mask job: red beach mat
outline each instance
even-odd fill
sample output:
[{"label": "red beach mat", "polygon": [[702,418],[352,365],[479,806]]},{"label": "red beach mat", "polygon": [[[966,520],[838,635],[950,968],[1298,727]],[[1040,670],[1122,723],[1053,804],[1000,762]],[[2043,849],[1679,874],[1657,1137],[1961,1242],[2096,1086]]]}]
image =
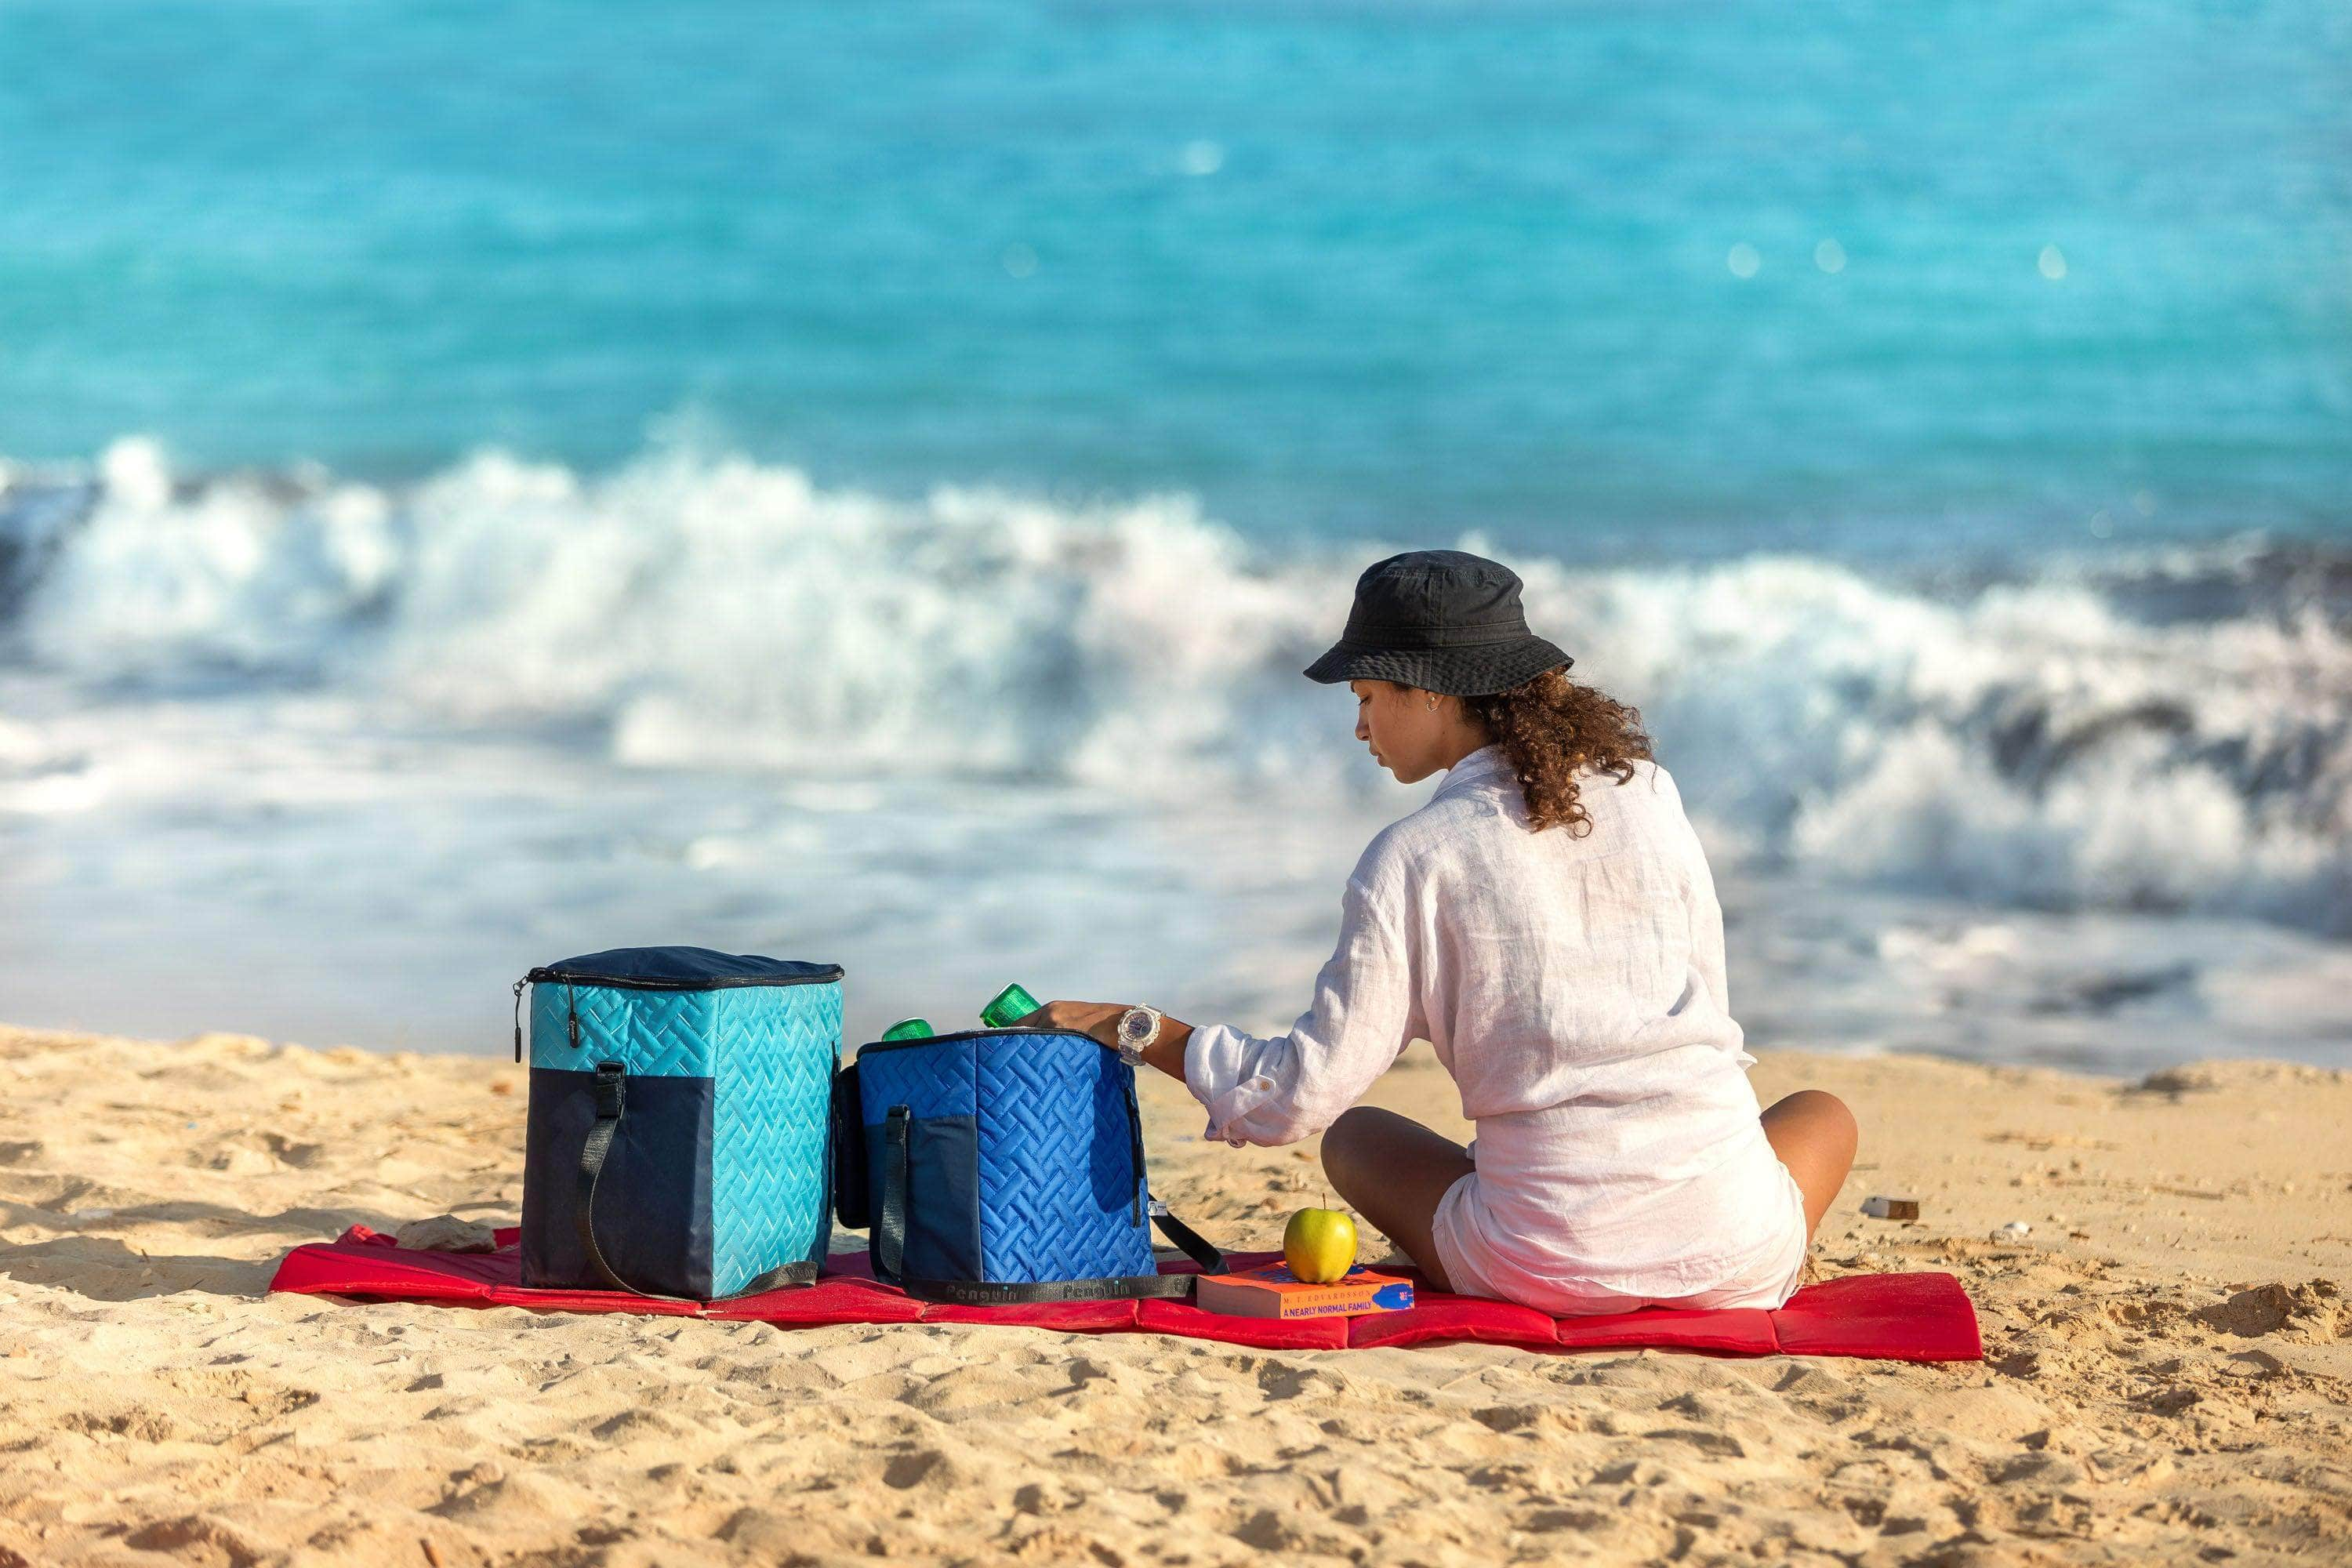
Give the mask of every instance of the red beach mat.
[{"label": "red beach mat", "polygon": [[[873,1279],[863,1254],[837,1255],[818,1283],[708,1304],[651,1300],[609,1291],[525,1289],[520,1285],[516,1229],[498,1230],[499,1251],[469,1254],[400,1249],[392,1237],[355,1226],[334,1242],[299,1246],[282,1261],[268,1289],[275,1291],[388,1300],[754,1321],[792,1327],[861,1322],[952,1322],[1029,1326],[1072,1332],[1154,1332],[1265,1348],[1339,1349],[1477,1342],[1545,1350],[1678,1348],[1727,1355],[1803,1354],[1927,1362],[1980,1360],[1981,1342],[1973,1307],[1955,1277],[1943,1273],[1857,1275],[1807,1287],[1779,1310],[1654,1309],[1607,1316],[1556,1319],[1522,1306],[1421,1289],[1410,1310],[1349,1319],[1285,1321],[1219,1315],[1171,1299],[975,1307],[921,1302]],[[1231,1255],[1241,1268],[1273,1259],[1269,1253]],[[1162,1272],[1192,1272],[1191,1264],[1171,1264]]]}]

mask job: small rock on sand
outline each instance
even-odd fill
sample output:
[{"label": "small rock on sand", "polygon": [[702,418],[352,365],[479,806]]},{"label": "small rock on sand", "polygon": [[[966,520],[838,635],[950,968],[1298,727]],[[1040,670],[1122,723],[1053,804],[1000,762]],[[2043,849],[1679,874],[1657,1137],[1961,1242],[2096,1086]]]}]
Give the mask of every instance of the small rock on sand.
[{"label": "small rock on sand", "polygon": [[399,1247],[455,1252],[488,1252],[495,1250],[495,1240],[491,1226],[446,1214],[402,1225],[394,1235]]}]

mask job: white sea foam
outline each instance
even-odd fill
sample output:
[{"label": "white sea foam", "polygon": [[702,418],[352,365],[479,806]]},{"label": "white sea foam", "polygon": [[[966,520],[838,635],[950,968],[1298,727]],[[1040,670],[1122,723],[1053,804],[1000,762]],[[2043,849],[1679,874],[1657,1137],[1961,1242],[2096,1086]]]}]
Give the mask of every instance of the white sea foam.
[{"label": "white sea foam", "polygon": [[[1225,794],[1282,808],[1370,787],[1343,699],[1297,678],[1342,619],[1354,572],[1387,544],[1256,547],[1176,496],[1074,508],[993,491],[943,488],[916,500],[814,488],[802,473],[734,458],[663,453],[602,478],[490,453],[398,490],[310,473],[177,479],[152,444],[122,441],[85,476],[5,470],[0,484],[0,658],[85,689],[265,703],[292,689],[454,734],[492,731],[585,737],[614,762],[648,768],[724,768],[845,780],[946,774],[1004,788],[1033,778],[1116,799]],[[2054,566],[1960,587],[1884,579],[1827,560],[1779,558],[1623,571],[1518,557],[1534,620],[1579,655],[1578,673],[1642,706],[1720,858],[2000,902],[2247,913],[2333,934],[2352,932],[2352,645],[2344,605],[2277,551],[2217,546],[2118,567]],[[23,769],[44,744],[18,718],[0,765]]]}]

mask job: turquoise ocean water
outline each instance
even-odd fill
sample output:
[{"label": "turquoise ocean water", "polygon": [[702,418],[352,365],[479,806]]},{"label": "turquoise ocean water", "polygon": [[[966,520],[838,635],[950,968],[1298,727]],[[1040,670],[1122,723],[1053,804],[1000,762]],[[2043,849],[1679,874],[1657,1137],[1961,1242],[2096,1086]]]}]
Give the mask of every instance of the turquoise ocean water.
[{"label": "turquoise ocean water", "polygon": [[1419,799],[1369,771],[1339,700],[1297,676],[1340,622],[1355,571],[1388,548],[1469,542],[1521,567],[1536,619],[1649,717],[1727,889],[1737,1008],[1758,1041],[2117,1065],[2247,1052],[2352,1060],[2352,18],[2330,4],[1815,5],[353,5],[290,0],[0,0],[0,1018],[163,1033],[218,1025],[311,1039],[498,1047],[509,979],[535,963],[630,942],[687,942],[847,963],[853,1030],[913,1011],[956,1016],[1005,982],[1277,1025],[1303,1002],[1363,838]]},{"label": "turquoise ocean water", "polygon": [[2352,15],[2330,4],[1775,5],[440,5],[9,2],[0,5],[0,451],[14,458],[87,457],[121,434],[152,434],[190,466],[320,461],[345,474],[423,475],[489,443],[593,469],[626,460],[671,424],[830,483],[893,489],[992,479],[1066,494],[1184,490],[1250,534],[1475,528],[1538,549],[1871,549],[2081,536],[2269,527],[2342,534],[2352,477]]}]

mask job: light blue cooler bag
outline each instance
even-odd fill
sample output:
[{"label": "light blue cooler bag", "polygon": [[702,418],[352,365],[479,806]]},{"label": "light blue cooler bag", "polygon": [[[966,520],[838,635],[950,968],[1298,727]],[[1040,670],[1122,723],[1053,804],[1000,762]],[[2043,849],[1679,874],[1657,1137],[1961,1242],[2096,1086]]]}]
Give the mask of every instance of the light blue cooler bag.
[{"label": "light blue cooler bag", "polygon": [[692,946],[611,950],[535,969],[516,984],[518,1060],[522,1055],[521,993],[530,986],[530,1091],[520,1247],[521,1282],[529,1287],[619,1289],[646,1296],[708,1300],[814,1279],[831,1237],[831,1089],[840,1053],[843,971],[839,966],[727,954]]}]

